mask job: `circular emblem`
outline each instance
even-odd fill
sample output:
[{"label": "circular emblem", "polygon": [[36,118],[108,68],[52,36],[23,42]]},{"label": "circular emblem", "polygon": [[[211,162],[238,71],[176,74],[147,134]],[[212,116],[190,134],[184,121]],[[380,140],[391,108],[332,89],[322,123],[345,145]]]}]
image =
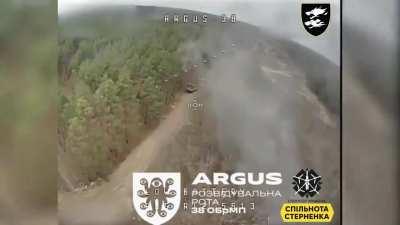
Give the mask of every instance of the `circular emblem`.
[{"label": "circular emblem", "polygon": [[319,193],[321,186],[322,182],[321,181],[321,176],[320,176],[312,169],[307,169],[303,169],[298,172],[296,176],[293,176],[293,180],[292,184],[295,186],[293,188],[299,196],[304,197],[312,197]]}]

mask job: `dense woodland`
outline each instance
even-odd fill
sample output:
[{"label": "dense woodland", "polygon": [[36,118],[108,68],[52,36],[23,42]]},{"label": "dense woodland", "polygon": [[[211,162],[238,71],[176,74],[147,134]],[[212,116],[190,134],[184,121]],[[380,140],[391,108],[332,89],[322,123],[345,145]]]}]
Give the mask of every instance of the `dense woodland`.
[{"label": "dense woodland", "polygon": [[168,108],[182,88],[183,50],[182,45],[185,41],[197,39],[201,31],[201,26],[177,26],[161,24],[149,26],[145,29],[130,36],[102,38],[59,38],[59,49],[58,68],[60,89],[59,94],[59,134],[60,150],[70,154],[88,181],[107,176],[124,158],[132,148],[134,142],[140,140],[145,131],[158,123],[162,115]]}]

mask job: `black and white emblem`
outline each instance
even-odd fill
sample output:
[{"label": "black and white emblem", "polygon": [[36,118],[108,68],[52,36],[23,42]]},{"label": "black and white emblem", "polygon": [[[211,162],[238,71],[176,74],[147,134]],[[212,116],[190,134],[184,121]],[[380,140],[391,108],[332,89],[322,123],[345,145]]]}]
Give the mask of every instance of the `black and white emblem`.
[{"label": "black and white emblem", "polygon": [[320,176],[312,169],[307,169],[309,168],[305,169],[303,169],[298,172],[293,178],[293,182],[292,184],[294,185],[293,189],[297,192],[294,192],[302,197],[312,197],[319,193],[319,192],[321,188],[321,176]]},{"label": "black and white emblem", "polygon": [[138,215],[147,222],[153,225],[160,225],[165,223],[171,219],[177,212],[180,206],[181,190],[181,182],[179,173],[133,173],[133,181],[132,185],[133,189],[133,205]]},{"label": "black and white emblem", "polygon": [[302,18],[303,24],[306,30],[311,34],[315,36],[317,36],[323,33],[327,28],[329,24],[330,18],[330,4],[312,4],[306,3],[308,4],[302,4]]}]

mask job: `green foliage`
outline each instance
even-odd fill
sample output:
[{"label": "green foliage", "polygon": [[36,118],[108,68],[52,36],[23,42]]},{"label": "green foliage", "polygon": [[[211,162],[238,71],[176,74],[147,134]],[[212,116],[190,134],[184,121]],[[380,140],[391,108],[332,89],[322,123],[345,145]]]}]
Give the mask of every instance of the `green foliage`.
[{"label": "green foliage", "polygon": [[138,134],[130,132],[131,128],[140,124],[147,126],[157,123],[166,107],[172,100],[181,82],[180,71],[182,67],[181,58],[178,48],[186,39],[192,38],[191,34],[181,27],[152,25],[135,37],[104,38],[88,39],[71,39],[60,40],[59,64],[63,69],[58,71],[63,74],[64,82],[61,82],[65,91],[60,93],[60,100],[61,122],[62,130],[66,130],[65,151],[73,153],[90,181],[98,176],[106,176],[123,158],[129,151],[129,138]]},{"label": "green foliage", "polygon": [[159,118],[163,104],[162,101],[162,92],[160,86],[156,84],[155,79],[151,77],[147,77],[144,81],[143,84],[143,90],[142,95],[140,99],[140,111],[143,118],[144,124],[149,124],[151,120],[156,120]]}]

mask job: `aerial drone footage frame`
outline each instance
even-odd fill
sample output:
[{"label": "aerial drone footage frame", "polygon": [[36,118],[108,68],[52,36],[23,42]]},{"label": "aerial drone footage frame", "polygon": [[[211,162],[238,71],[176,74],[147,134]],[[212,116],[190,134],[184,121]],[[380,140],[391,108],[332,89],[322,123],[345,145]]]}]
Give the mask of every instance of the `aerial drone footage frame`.
[{"label": "aerial drone footage frame", "polygon": [[342,93],[341,2],[337,0],[326,3],[292,2],[270,3],[229,1],[213,5],[209,2],[187,4],[182,1],[167,3],[156,1],[144,5],[140,1],[121,4],[78,5],[59,4],[59,53],[58,64],[59,84],[58,167],[59,179],[58,198],[60,223],[68,225],[115,224],[273,224],[308,222],[342,224],[342,169]]}]

